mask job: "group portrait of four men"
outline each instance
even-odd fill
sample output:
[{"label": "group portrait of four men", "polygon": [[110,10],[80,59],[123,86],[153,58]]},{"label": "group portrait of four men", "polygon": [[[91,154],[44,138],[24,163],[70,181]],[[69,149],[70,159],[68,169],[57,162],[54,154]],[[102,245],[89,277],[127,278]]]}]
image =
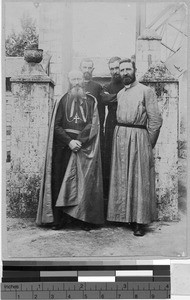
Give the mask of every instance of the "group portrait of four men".
[{"label": "group portrait of four men", "polygon": [[145,232],[145,226],[156,219],[156,207],[155,186],[153,149],[157,141],[162,124],[162,120],[154,90],[136,81],[136,69],[135,62],[130,59],[122,59],[118,57],[112,57],[108,63],[111,76],[111,82],[103,87],[92,79],[94,64],[91,59],[83,59],[80,64],[79,69],[70,71],[68,75],[69,86],[68,91],[54,106],[49,126],[47,145],[36,222],[38,226],[49,225],[55,231],[66,227],[68,223],[77,221],[79,226],[85,230],[95,229],[105,224],[105,220],[125,224],[130,224],[135,236],[143,236]]}]

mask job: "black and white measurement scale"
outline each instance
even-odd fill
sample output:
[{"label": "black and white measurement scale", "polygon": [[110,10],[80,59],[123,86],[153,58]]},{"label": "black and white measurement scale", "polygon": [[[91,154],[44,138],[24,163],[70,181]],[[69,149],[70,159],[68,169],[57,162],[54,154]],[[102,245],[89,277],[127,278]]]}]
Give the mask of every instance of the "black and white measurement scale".
[{"label": "black and white measurement scale", "polygon": [[116,266],[102,265],[96,266],[92,265],[74,266],[26,266],[22,267],[8,266],[3,266],[3,273],[1,295],[1,299],[58,299],[170,299],[170,265],[122,265]]}]

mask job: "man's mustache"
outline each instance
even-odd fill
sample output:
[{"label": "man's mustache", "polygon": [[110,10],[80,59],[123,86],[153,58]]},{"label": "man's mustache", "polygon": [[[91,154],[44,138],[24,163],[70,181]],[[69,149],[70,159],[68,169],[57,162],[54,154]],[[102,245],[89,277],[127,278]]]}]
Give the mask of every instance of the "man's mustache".
[{"label": "man's mustache", "polygon": [[76,90],[84,87],[83,86],[82,84],[78,84],[74,86],[71,86],[71,89],[76,89]]},{"label": "man's mustache", "polygon": [[86,72],[85,71],[83,75],[84,79],[86,79],[87,80],[92,78],[92,73],[87,71]]},{"label": "man's mustache", "polygon": [[84,84],[83,83],[79,84],[79,83],[75,85],[70,84],[70,91],[75,91],[79,90],[84,89]]},{"label": "man's mustache", "polygon": [[86,74],[91,75],[92,73],[88,71],[84,72],[84,74]]},{"label": "man's mustache", "polygon": [[123,78],[132,78],[132,76],[130,75],[123,75]]}]

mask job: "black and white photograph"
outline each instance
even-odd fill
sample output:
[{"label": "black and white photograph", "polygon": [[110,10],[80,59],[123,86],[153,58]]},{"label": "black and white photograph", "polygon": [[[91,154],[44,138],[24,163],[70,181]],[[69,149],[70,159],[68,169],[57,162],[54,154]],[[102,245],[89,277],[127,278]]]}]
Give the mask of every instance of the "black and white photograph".
[{"label": "black and white photograph", "polygon": [[3,239],[4,257],[9,260],[20,259],[69,259],[80,258],[84,259],[145,258],[170,258],[180,259],[188,257],[189,212],[187,201],[187,164],[188,160],[187,143],[187,105],[188,78],[187,74],[188,22],[189,7],[185,1],[82,1],[71,0],[53,1],[7,1],[2,2],[3,18],[3,56],[2,60],[3,72],[2,108],[3,128],[3,195],[2,199]]}]

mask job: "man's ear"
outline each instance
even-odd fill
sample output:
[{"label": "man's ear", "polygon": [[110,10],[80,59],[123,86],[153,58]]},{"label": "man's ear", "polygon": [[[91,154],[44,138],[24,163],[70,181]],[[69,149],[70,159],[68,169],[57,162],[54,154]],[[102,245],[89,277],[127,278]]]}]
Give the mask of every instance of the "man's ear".
[{"label": "man's ear", "polygon": [[93,72],[95,68],[92,68],[92,74]]}]

